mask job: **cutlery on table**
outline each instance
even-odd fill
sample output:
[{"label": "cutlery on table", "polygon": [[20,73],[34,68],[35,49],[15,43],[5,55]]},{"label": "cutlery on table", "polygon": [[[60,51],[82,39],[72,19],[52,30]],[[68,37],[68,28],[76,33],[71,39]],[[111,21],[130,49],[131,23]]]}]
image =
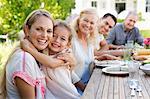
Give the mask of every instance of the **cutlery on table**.
[{"label": "cutlery on table", "polygon": [[133,84],[130,85],[131,91],[131,96],[135,96],[135,92],[136,86]]},{"label": "cutlery on table", "polygon": [[133,80],[131,80],[129,84],[130,90],[131,88],[131,96],[135,97],[133,96],[135,96],[135,91],[137,88],[137,82]]},{"label": "cutlery on table", "polygon": [[139,96],[141,97],[142,95],[141,91],[142,93],[142,88],[139,84],[139,87],[138,85],[136,89],[137,91]]}]

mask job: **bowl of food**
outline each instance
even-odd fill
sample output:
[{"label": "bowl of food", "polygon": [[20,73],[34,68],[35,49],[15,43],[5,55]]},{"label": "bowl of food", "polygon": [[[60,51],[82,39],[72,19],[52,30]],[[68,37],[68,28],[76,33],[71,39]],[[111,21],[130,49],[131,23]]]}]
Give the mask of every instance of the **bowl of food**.
[{"label": "bowl of food", "polygon": [[150,64],[146,64],[142,66],[140,66],[140,69],[146,74],[150,76]]}]

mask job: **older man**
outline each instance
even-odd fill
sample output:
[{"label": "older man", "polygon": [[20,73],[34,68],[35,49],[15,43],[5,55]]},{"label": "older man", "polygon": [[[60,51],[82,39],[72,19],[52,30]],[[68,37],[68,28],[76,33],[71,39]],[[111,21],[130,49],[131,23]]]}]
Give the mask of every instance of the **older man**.
[{"label": "older man", "polygon": [[135,23],[136,23],[138,19],[138,15],[134,12],[129,12],[127,16],[128,17],[126,17],[124,22],[115,26],[110,32],[107,39],[106,39],[108,43],[108,44],[119,45],[125,45],[129,39],[130,40],[131,40],[137,43],[142,46],[143,46],[143,38],[140,33],[138,28],[136,26],[135,28]]}]

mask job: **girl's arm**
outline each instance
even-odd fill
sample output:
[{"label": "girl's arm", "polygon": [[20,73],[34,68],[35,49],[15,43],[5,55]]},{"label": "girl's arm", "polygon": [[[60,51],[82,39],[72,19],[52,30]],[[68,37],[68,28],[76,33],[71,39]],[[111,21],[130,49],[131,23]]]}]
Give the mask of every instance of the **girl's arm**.
[{"label": "girl's arm", "polygon": [[70,66],[71,70],[74,68],[76,63],[75,58],[73,54],[74,53],[68,52],[64,52],[66,53],[63,53],[57,56],[58,59],[64,60],[64,62]]},{"label": "girl's arm", "polygon": [[35,99],[35,88],[32,86],[28,84],[23,80],[20,78],[16,77],[15,79],[15,83],[17,87],[19,94],[21,98],[22,99]]},{"label": "girl's arm", "polygon": [[37,60],[42,64],[48,67],[53,68],[60,67],[58,66],[64,65],[64,61],[56,58],[54,58],[50,56],[49,56],[37,51],[37,50],[28,40],[24,40],[20,42],[22,43],[20,44],[22,49],[28,52],[34,56],[36,60]]}]

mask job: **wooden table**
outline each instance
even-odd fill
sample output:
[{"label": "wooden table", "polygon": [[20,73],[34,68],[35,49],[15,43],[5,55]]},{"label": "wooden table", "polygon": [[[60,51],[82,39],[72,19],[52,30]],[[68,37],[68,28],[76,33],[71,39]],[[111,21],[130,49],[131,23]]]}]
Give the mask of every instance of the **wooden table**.
[{"label": "wooden table", "polygon": [[95,68],[88,84],[85,90],[81,99],[150,99],[150,76],[145,75],[141,70],[139,71],[140,77],[140,78],[139,82],[142,87],[142,97],[140,97],[138,96],[138,92],[136,92],[136,96],[132,97],[131,96],[131,90],[128,85],[127,81],[128,79],[128,75],[126,76],[119,76],[109,75],[102,72],[102,69],[98,68]]}]

